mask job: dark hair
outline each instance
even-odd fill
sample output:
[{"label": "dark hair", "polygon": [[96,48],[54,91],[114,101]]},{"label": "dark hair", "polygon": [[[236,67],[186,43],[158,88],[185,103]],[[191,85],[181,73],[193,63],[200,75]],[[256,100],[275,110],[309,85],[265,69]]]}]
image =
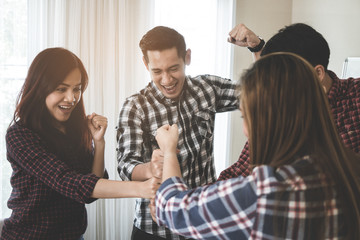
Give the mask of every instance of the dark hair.
[{"label": "dark hair", "polygon": [[319,64],[323,66],[326,71],[327,69],[330,55],[330,51],[328,43],[322,35],[310,26],[302,23],[297,23],[285,27],[279,30],[279,32],[269,39],[265,45],[261,53],[261,56],[271,53],[276,52],[290,52],[295,53],[301,56],[311,63],[314,67]]},{"label": "dark hair", "polygon": [[344,223],[347,228],[350,239],[359,239],[360,235],[359,225],[360,221],[360,205],[359,201],[360,193],[360,181],[359,177],[360,165],[360,157],[344,146],[337,131],[326,96],[314,69],[307,61],[295,54],[278,52],[267,55],[256,61],[243,75],[239,87],[244,120],[248,127],[250,152],[250,159],[255,166],[266,164],[276,168],[294,162],[298,156],[309,155],[314,156],[314,163],[335,185],[340,202],[340,207],[344,212]]},{"label": "dark hair", "polygon": [[139,46],[141,49],[146,61],[149,62],[147,51],[151,51],[156,50],[160,51],[176,47],[179,58],[180,56],[185,61],[186,50],[186,46],[185,42],[184,37],[175,30],[171,28],[163,26],[157,26],[147,32],[142,38],[139,44]]},{"label": "dark hair", "polygon": [[[53,117],[50,114],[46,106],[46,97],[56,89],[64,80],[71,71],[77,68],[81,73],[81,88],[83,92],[86,88],[88,83],[88,75],[80,59],[74,54],[68,50],[63,48],[48,48],[39,53],[34,59],[30,66],[27,76],[17,99],[15,112],[12,121],[36,132],[54,145],[56,141],[52,135],[56,130],[52,124]],[[65,124],[67,132],[75,139],[79,141],[80,145],[86,149],[90,150],[91,146],[91,136],[87,127],[85,110],[83,100],[83,98],[81,98],[72,113],[69,119]]]}]

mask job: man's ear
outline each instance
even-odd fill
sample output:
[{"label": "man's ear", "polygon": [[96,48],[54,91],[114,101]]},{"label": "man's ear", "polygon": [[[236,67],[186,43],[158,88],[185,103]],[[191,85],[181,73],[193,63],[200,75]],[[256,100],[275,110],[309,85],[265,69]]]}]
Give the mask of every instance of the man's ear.
[{"label": "man's ear", "polygon": [[143,56],[142,59],[145,66],[148,71],[149,71],[149,68],[148,63],[145,58],[145,56]]},{"label": "man's ear", "polygon": [[190,65],[191,61],[191,49],[187,49],[185,57],[185,65]]},{"label": "man's ear", "polygon": [[319,64],[320,65],[316,65],[314,69],[315,69],[316,73],[319,78],[321,83],[322,83],[325,77],[326,73],[324,66],[323,66]]}]

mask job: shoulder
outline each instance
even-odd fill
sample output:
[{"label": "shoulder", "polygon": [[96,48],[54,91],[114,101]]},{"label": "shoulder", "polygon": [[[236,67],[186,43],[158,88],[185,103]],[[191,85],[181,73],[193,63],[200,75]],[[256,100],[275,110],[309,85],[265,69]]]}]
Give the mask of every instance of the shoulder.
[{"label": "shoulder", "polygon": [[237,84],[229,79],[220,77],[219,76],[206,74],[207,75],[200,75],[193,77],[188,76],[188,87],[191,89],[196,89],[200,91],[201,90],[208,92],[209,91],[213,91],[218,92],[224,90],[230,90],[232,91],[236,89]]},{"label": "shoulder", "polygon": [[40,136],[36,133],[30,129],[27,128],[19,125],[18,124],[14,124],[8,128],[6,135],[6,144],[8,149],[17,148],[24,146],[31,146],[38,145],[42,143],[42,140]]},{"label": "shoulder", "polygon": [[152,82],[150,82],[146,87],[142,89],[138,92],[131,95],[126,98],[123,104],[123,107],[130,106],[137,106],[143,104],[143,102],[148,102],[149,100],[147,99],[155,97],[154,96],[154,91]]},{"label": "shoulder", "polygon": [[269,194],[275,192],[283,192],[302,191],[311,188],[316,188],[321,186],[320,176],[318,171],[316,170],[311,158],[307,156],[294,160],[294,163],[276,168],[269,166],[265,165],[254,168],[253,172],[250,176],[253,180],[257,190],[256,190],[258,195]]},{"label": "shoulder", "polygon": [[345,79],[339,79],[335,73],[331,71],[329,71],[329,74],[332,79],[333,79],[334,83],[333,85],[340,90],[342,90],[342,92],[346,92],[350,94],[354,94],[359,95],[360,93],[360,78],[352,78],[352,77]]},{"label": "shoulder", "polygon": [[345,80],[343,80],[347,82],[349,89],[351,92],[355,92],[359,94],[360,92],[360,78],[349,78]]},{"label": "shoulder", "polygon": [[146,98],[146,94],[148,94],[147,88],[143,89],[141,91],[134,94],[133,94],[125,99],[123,106],[130,105],[135,105],[140,102],[145,100]]},{"label": "shoulder", "polygon": [[126,98],[122,106],[120,115],[126,115],[126,116],[135,114],[137,112],[142,112],[142,109],[146,106],[148,102],[148,98],[143,90],[141,92],[134,94]]},{"label": "shoulder", "polygon": [[235,84],[234,82],[229,79],[220,77],[215,75],[205,74],[204,75],[200,75],[193,77],[188,77],[190,81],[196,84],[206,83],[211,84],[225,84],[223,83],[231,84]]},{"label": "shoulder", "polygon": [[360,78],[351,78],[353,77],[350,78],[338,80],[342,83],[348,84],[350,86],[359,87],[360,85]]},{"label": "shoulder", "polygon": [[7,129],[6,137],[7,139],[16,138],[31,138],[40,139],[39,135],[37,134],[33,131],[25,127],[19,125],[15,123]]}]

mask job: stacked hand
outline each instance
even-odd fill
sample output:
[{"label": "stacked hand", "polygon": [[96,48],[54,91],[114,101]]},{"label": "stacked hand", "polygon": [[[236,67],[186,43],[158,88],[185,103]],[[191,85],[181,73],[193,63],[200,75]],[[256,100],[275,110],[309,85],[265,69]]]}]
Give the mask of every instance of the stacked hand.
[{"label": "stacked hand", "polygon": [[163,171],[163,164],[164,158],[163,153],[160,149],[156,149],[155,151],[154,149],[151,160],[150,165],[152,176],[161,180]]},{"label": "stacked hand", "polygon": [[177,149],[178,137],[179,136],[177,123],[172,125],[165,125],[161,127],[157,130],[156,137],[156,139],[161,150],[164,154],[167,153],[176,153]]},{"label": "stacked hand", "polygon": [[143,189],[141,193],[143,195],[140,197],[145,198],[151,199],[153,200],[155,198],[156,192],[159,187],[161,183],[161,180],[155,177],[153,177],[143,182]]},{"label": "stacked hand", "polygon": [[[151,168],[154,176],[160,176],[160,181],[163,174],[164,154],[175,154],[179,151],[177,150],[178,136],[178,128],[176,124],[172,125],[165,125],[159,128],[156,133],[156,139],[160,148],[154,151],[152,157],[151,163],[153,167]],[[151,199],[149,206],[152,218],[156,223],[156,214],[155,199]]]}]

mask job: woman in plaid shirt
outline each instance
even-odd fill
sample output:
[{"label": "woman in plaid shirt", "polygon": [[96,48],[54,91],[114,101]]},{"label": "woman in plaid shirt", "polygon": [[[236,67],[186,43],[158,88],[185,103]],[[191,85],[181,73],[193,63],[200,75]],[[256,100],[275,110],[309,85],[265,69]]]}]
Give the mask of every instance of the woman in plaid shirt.
[{"label": "woman in plaid shirt", "polygon": [[124,182],[107,180],[107,175],[104,168],[104,153],[105,145],[104,136],[107,125],[107,119],[94,113],[86,117],[83,101],[81,96],[87,85],[88,79],[85,69],[80,59],[68,50],[61,48],[49,48],[38,54],[31,65],[26,79],[19,96],[12,125],[8,129],[6,137],[7,149],[7,157],[13,169],[11,184],[13,188],[8,204],[12,212],[10,218],[6,219],[2,230],[1,239],[79,239],[86,229],[87,225],[87,218],[85,203],[89,203],[98,198],[138,197],[149,198],[153,197],[158,186],[156,179],[151,179],[145,182]]},{"label": "woman in plaid shirt", "polygon": [[360,203],[359,156],[346,148],[340,138],[332,119],[328,102],[317,76],[310,64],[300,57],[291,53],[274,53],[261,58],[243,75],[240,85],[241,110],[244,118],[244,131],[249,139],[251,159],[254,169],[248,177],[240,177],[218,182],[214,184],[189,190],[182,179],[175,151],[183,146],[177,146],[178,130],[176,125],[165,125],[157,131],[156,138],[160,147],[164,154],[163,183],[160,187],[155,198],[157,223],[168,227],[173,231],[184,236],[201,239],[360,239]]}]

